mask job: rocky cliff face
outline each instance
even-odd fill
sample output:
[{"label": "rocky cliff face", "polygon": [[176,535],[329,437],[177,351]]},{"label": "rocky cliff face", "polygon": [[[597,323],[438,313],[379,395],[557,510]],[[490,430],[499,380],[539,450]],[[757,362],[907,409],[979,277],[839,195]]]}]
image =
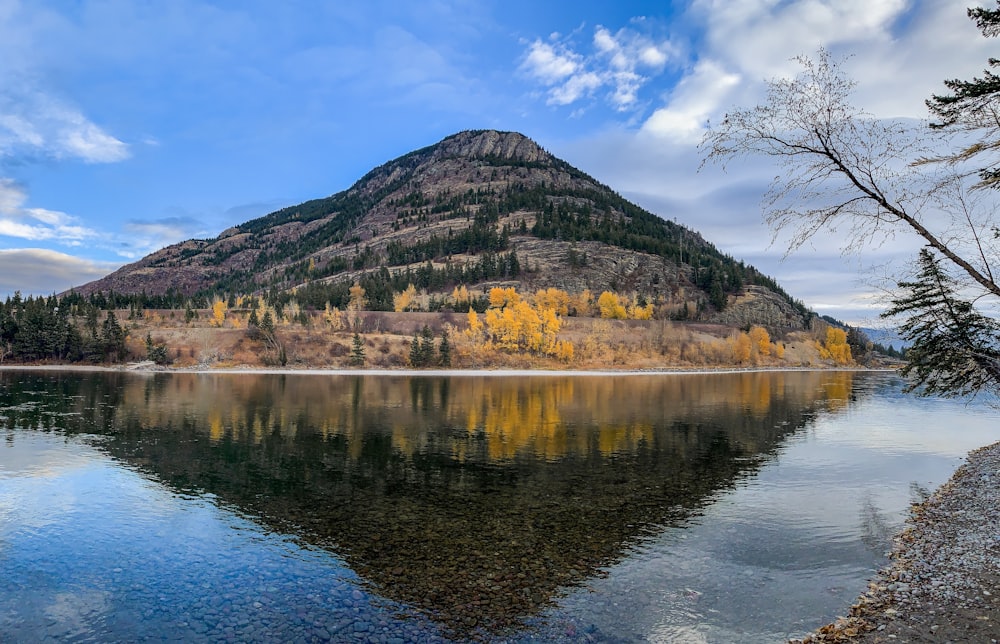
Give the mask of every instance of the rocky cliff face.
[{"label": "rocky cliff face", "polygon": [[500,159],[521,161],[530,163],[547,162],[554,158],[530,139],[518,133],[491,131],[478,132],[466,131],[445,139],[435,150],[434,155],[438,160],[453,157],[473,158],[495,157]]},{"label": "rocky cliff face", "polygon": [[[711,313],[743,293],[748,285],[761,284],[762,275],[722,254],[696,233],[642,210],[521,134],[488,130],[462,132],[373,169],[347,191],[283,209],[224,231],[215,239],[186,241],[163,249],[100,280],[76,289],[84,294],[96,291],[163,293],[170,289],[186,294],[217,292],[253,293],[269,289],[286,289],[378,279],[381,288],[396,288],[407,280],[431,292],[447,292],[460,282],[474,291],[499,284],[530,290],[552,286],[575,292],[585,289],[636,294],[659,303],[662,311],[699,310]],[[802,326],[791,316],[768,310],[766,317],[789,326]],[[739,307],[731,315],[752,317],[762,307]]]}]

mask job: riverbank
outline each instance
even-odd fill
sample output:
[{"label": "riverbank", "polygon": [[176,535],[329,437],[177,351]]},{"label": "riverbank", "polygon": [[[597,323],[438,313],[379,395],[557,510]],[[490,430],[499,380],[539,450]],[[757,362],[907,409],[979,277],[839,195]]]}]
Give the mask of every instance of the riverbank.
[{"label": "riverbank", "polygon": [[1000,638],[1000,442],[972,451],[948,482],[923,503],[914,506],[905,529],[895,538],[889,565],[880,571],[845,617],[794,643],[856,642],[870,644],[892,642],[998,642]]},{"label": "riverbank", "polygon": [[896,368],[856,367],[795,367],[791,366],[694,368],[674,367],[639,369],[488,369],[413,369],[405,368],[391,369],[379,368],[375,369],[313,368],[272,367],[266,368],[246,365],[233,367],[214,367],[202,365],[191,367],[177,367],[156,365],[152,361],[119,365],[52,364],[38,365],[0,364],[0,370],[45,371],[69,371],[155,373],[246,374],[346,376],[420,376],[453,377],[470,376],[511,377],[540,376],[560,377],[571,376],[645,376],[668,375],[720,375],[741,373],[793,372],[847,371],[868,372],[894,372]]}]

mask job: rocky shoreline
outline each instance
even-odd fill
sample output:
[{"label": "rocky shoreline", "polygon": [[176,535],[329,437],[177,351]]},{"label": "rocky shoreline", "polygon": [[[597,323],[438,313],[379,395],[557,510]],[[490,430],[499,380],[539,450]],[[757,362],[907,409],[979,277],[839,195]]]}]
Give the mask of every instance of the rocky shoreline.
[{"label": "rocky shoreline", "polygon": [[895,539],[888,566],[880,571],[845,617],[820,629],[796,643],[843,642],[879,643],[892,642],[971,642],[994,643],[1000,641],[1000,517],[1000,442],[973,451],[948,482],[923,503],[914,506],[905,528]]}]

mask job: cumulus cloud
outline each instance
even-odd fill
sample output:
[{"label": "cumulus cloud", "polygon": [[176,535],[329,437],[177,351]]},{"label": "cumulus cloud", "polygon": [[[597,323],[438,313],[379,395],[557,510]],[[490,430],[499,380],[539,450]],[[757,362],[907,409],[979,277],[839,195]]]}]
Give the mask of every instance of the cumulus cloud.
[{"label": "cumulus cloud", "polygon": [[548,104],[560,106],[573,104],[592,97],[603,89],[606,101],[617,110],[624,112],[632,109],[638,104],[639,92],[649,81],[651,77],[662,73],[669,61],[677,55],[676,47],[667,40],[656,41],[647,35],[630,28],[623,28],[614,33],[604,26],[596,26],[590,43],[579,45],[575,43],[575,36],[563,37],[555,33],[547,40],[537,39],[528,45],[520,67],[522,72],[545,88]]},{"label": "cumulus cloud", "polygon": [[925,118],[925,98],[944,89],[943,78],[972,77],[985,65],[992,43],[981,37],[962,9],[944,0],[928,0],[917,4],[901,0],[799,0],[777,3],[766,0],[750,0],[736,4],[722,0],[695,0],[689,10],[690,17],[704,29],[704,44],[675,87],[666,94],[665,104],[653,112],[645,125],[648,132],[690,142],[695,141],[709,119],[718,119],[734,104],[753,104],[763,97],[768,79],[793,76],[802,70],[795,56],[814,56],[821,47],[846,60],[843,68],[857,83],[855,98],[857,104],[878,117]]},{"label": "cumulus cloud", "polygon": [[550,85],[558,83],[571,76],[580,68],[582,57],[561,47],[559,52],[553,44],[537,40],[530,45],[522,67],[523,69],[538,80]]},{"label": "cumulus cloud", "polygon": [[[926,118],[925,98],[944,91],[943,79],[980,76],[997,42],[982,37],[961,6],[949,0],[808,0],[727,2],[723,0],[692,0],[684,17],[684,26],[694,29],[690,45],[679,46],[665,64],[680,71],[678,78],[664,75],[659,101],[647,115],[570,143],[546,142],[547,147],[656,214],[695,229],[720,248],[775,277],[785,289],[811,307],[849,322],[871,322],[888,301],[884,287],[905,273],[921,242],[904,230],[889,240],[876,239],[861,255],[842,255],[837,233],[818,234],[806,247],[786,257],[786,238],[774,240],[762,220],[761,199],[779,169],[758,158],[732,163],[725,172],[714,165],[698,171],[702,156],[696,148],[709,122],[717,122],[732,107],[757,105],[765,96],[767,80],[791,76],[801,70],[794,56],[814,56],[821,46],[843,61],[843,70],[857,82],[854,103],[880,118]],[[594,32],[594,54],[614,70],[616,49],[612,30]]]},{"label": "cumulus cloud", "polygon": [[680,81],[674,89],[667,105],[655,110],[642,127],[645,132],[687,143],[697,143],[702,139],[708,119],[717,114],[718,108],[739,84],[742,78],[739,74],[728,71],[714,61],[704,60],[697,63],[692,71]]},{"label": "cumulus cloud", "polygon": [[92,261],[50,250],[37,248],[0,249],[0,297],[6,297],[18,291],[25,295],[31,294],[42,295],[57,293],[104,276],[118,268],[121,264]]}]

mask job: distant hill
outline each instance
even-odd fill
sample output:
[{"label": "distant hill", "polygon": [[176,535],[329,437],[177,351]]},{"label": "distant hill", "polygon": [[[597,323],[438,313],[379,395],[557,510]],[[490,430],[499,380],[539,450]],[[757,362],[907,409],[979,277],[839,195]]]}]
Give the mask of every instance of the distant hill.
[{"label": "distant hill", "polygon": [[906,347],[907,343],[900,337],[898,331],[894,329],[861,327],[861,331],[865,333],[873,342],[880,344],[886,347],[890,347],[898,351]]},{"label": "distant hill", "polygon": [[464,131],[371,170],[346,191],[283,209],[234,227],[212,239],[190,240],[166,247],[103,278],[74,289],[85,295],[96,292],[198,295],[294,291],[308,306],[337,301],[355,281],[365,287],[371,309],[391,309],[392,295],[410,284],[433,293],[446,293],[461,283],[474,292],[498,284],[530,291],[547,286],[578,291],[633,293],[655,303],[670,315],[739,324],[754,322],[799,329],[807,319],[805,307],[787,296],[774,280],[722,253],[698,233],[647,212],[516,132]]}]

